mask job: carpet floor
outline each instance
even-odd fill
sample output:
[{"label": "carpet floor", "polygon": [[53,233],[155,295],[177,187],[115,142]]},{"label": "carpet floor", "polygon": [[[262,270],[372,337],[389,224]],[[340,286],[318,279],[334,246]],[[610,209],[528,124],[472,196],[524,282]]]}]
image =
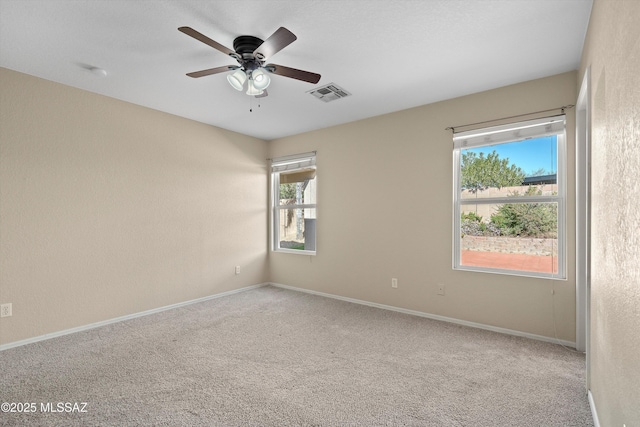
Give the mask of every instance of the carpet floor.
[{"label": "carpet floor", "polygon": [[34,411],[27,413],[0,413],[1,426],[439,426],[509,427],[593,426],[585,389],[585,356],[557,345],[452,324],[269,286],[0,352],[0,402],[20,403]]}]

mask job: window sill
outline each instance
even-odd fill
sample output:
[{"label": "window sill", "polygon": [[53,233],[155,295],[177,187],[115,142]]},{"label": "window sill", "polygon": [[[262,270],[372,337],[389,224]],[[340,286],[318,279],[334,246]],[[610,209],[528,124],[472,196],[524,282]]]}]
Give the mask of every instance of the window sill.
[{"label": "window sill", "polygon": [[453,269],[455,271],[462,271],[484,273],[489,273],[522,277],[541,279],[556,280],[565,281],[568,279],[559,275],[555,275],[547,273],[542,273],[526,271],[516,270],[507,270],[492,268],[485,268],[473,266],[454,266]]},{"label": "window sill", "polygon": [[285,253],[303,255],[314,256],[316,255],[316,251],[289,249],[288,249],[279,248],[277,249],[272,250],[272,252],[277,253]]}]

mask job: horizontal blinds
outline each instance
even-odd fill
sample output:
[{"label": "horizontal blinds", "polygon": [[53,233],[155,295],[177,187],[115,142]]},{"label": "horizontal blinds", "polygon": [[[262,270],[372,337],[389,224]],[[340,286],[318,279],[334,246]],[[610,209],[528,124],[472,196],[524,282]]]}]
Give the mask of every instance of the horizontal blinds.
[{"label": "horizontal blinds", "polygon": [[505,125],[491,127],[456,133],[453,138],[454,142],[454,148],[470,148],[529,139],[560,134],[565,131],[565,115],[550,117]]},{"label": "horizontal blinds", "polygon": [[303,170],[297,170],[290,172],[284,172],[280,174],[280,184],[285,184],[301,182],[314,179],[316,175],[316,169],[305,169]]},{"label": "horizontal blinds", "polygon": [[314,152],[296,155],[277,158],[272,159],[271,166],[272,172],[282,172],[313,168],[316,164],[316,156]]}]

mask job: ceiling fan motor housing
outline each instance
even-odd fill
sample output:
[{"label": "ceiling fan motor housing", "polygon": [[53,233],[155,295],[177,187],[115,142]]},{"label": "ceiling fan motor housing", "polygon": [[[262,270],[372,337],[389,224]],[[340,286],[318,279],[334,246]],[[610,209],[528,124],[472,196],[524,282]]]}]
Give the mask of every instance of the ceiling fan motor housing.
[{"label": "ceiling fan motor housing", "polygon": [[263,43],[262,39],[252,36],[240,36],[235,39],[233,43],[234,49],[237,53],[241,55],[243,59],[255,59],[253,52]]},{"label": "ceiling fan motor housing", "polygon": [[252,36],[243,35],[236,38],[233,43],[235,52],[238,54],[239,58],[236,58],[242,67],[248,74],[262,66],[262,62],[252,53],[263,43],[262,39]]}]

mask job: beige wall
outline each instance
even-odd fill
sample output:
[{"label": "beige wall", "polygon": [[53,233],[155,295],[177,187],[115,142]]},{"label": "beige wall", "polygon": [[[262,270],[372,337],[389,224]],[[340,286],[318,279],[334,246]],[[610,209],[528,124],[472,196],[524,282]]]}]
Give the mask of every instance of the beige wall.
[{"label": "beige wall", "polygon": [[[564,74],[334,127],[272,141],[269,146],[272,157],[316,150],[318,167],[317,256],[305,256],[276,252],[270,256],[271,281],[328,293],[550,337],[554,337],[554,316],[558,339],[575,341],[575,317],[574,196],[568,199],[568,281],[558,281],[452,270],[452,136],[447,127],[547,109],[576,103],[576,72]],[[568,195],[574,195],[574,111],[568,110]],[[446,296],[436,296],[438,282],[446,284]],[[399,279],[397,290],[390,287],[392,276]]]},{"label": "beige wall", "polygon": [[592,223],[590,367],[590,387],[602,426],[640,426],[640,266],[640,125],[640,2],[636,0],[596,0],[594,3],[580,71],[579,84],[586,69],[590,68],[592,151]]},{"label": "beige wall", "polygon": [[[267,281],[271,281],[550,337],[557,337],[571,342],[575,339],[573,224],[569,224],[569,281],[555,281],[451,270],[451,134],[444,127],[545,109],[576,102],[576,73],[569,73],[265,143],[266,142],[11,71],[1,69],[0,250],[0,302],[13,302],[14,316],[0,321],[0,345]],[[318,150],[318,256],[312,257],[278,253],[267,255],[267,175],[265,157]],[[568,114],[568,177],[573,177],[573,113]],[[436,296],[437,283],[446,284],[446,297]],[[390,277],[399,278],[399,289],[391,289]],[[568,218],[573,218],[573,199],[568,200]],[[234,276],[233,266],[242,266],[242,275]],[[571,178],[568,193],[574,194]]]},{"label": "beige wall", "polygon": [[[0,345],[264,282],[267,278],[267,142],[0,68],[0,303],[13,302],[13,316],[0,320]],[[234,276],[234,265],[242,266],[241,275]]]}]

